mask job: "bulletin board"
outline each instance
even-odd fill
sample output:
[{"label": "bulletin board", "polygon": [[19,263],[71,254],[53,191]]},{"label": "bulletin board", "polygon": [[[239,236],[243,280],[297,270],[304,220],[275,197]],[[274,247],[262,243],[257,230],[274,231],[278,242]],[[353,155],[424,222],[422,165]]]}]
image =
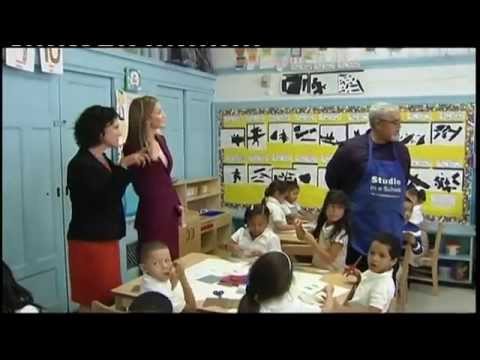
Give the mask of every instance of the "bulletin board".
[{"label": "bulletin board", "polygon": [[[326,166],[341,142],[364,133],[369,129],[368,118],[369,106],[333,106],[329,107],[230,109],[219,112],[219,161],[225,205],[237,207],[261,202],[266,187],[273,179],[288,180],[296,179],[300,186],[299,204],[306,208],[317,208],[321,206],[328,190],[325,180]],[[469,218],[474,147],[474,104],[436,105],[400,105],[402,123],[400,140],[408,146],[411,158],[411,175],[417,187],[425,189],[428,198],[422,209],[427,217],[463,222]]]}]

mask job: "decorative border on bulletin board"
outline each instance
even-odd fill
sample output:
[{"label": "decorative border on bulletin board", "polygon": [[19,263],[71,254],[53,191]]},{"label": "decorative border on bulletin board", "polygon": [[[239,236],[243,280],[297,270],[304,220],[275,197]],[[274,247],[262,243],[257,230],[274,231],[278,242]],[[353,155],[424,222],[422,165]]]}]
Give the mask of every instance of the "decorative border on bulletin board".
[{"label": "decorative border on bulletin board", "polygon": [[[472,192],[472,180],[475,161],[474,141],[475,135],[475,103],[466,103],[464,104],[433,104],[411,105],[400,105],[402,124],[413,122],[429,122],[427,123],[458,121],[450,118],[451,112],[466,111],[465,125],[465,155],[463,171],[463,218],[440,216],[424,215],[427,220],[453,221],[465,223],[470,219],[470,208]],[[217,137],[219,153],[219,174],[222,180],[224,179],[224,152],[221,145],[221,133],[224,122],[224,117],[237,116],[287,115],[292,116],[290,122],[309,122],[301,118],[297,120],[296,116],[302,114],[313,116],[331,114],[323,119],[320,124],[333,125],[364,123],[349,114],[362,113],[368,113],[370,106],[355,106],[341,105],[336,106],[290,107],[274,107],[239,109],[228,109],[218,112],[218,118]],[[224,204],[233,208],[242,208],[248,204],[226,203]],[[224,200],[224,181],[221,182],[222,200]],[[431,113],[425,117],[430,116],[430,120],[422,120],[424,117],[422,113]],[[311,123],[318,123],[318,117],[315,118]]]}]

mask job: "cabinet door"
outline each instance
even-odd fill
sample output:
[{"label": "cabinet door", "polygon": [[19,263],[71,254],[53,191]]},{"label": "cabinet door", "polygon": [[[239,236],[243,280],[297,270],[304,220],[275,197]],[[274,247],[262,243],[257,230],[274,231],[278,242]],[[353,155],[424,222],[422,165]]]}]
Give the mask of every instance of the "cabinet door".
[{"label": "cabinet door", "polygon": [[185,157],[186,169],[185,178],[190,179],[212,176],[212,160],[213,156],[212,149],[213,140],[217,135],[212,133],[212,118],[211,113],[212,99],[211,95],[193,91],[186,91],[185,137],[186,149]]},{"label": "cabinet door", "polygon": [[3,163],[2,191],[3,195],[2,207],[3,211],[2,244],[3,258],[12,270],[17,281],[32,292],[36,302],[50,311],[62,312],[67,311],[67,286],[65,274],[66,260],[62,218],[60,139],[59,114],[59,77],[41,73],[32,73],[15,70],[4,66],[3,71],[2,117]]}]

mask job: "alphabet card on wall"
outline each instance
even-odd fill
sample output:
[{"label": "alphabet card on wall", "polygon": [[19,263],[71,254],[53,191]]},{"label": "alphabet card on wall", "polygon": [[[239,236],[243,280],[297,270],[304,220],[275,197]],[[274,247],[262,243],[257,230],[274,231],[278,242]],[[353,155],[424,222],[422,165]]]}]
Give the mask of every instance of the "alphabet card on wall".
[{"label": "alphabet card on wall", "polygon": [[40,58],[41,68],[42,72],[57,74],[63,74],[63,49],[59,48],[52,48],[40,48]]}]

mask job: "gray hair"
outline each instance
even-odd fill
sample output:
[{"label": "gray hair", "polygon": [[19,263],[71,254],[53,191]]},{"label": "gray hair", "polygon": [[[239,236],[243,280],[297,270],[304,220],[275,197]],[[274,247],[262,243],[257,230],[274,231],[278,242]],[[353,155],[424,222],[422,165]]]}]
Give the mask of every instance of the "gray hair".
[{"label": "gray hair", "polygon": [[377,123],[380,118],[387,113],[392,112],[398,112],[399,110],[399,106],[397,105],[390,104],[385,102],[381,102],[379,103],[374,104],[370,107],[369,114],[369,123],[371,128],[373,128]]}]

